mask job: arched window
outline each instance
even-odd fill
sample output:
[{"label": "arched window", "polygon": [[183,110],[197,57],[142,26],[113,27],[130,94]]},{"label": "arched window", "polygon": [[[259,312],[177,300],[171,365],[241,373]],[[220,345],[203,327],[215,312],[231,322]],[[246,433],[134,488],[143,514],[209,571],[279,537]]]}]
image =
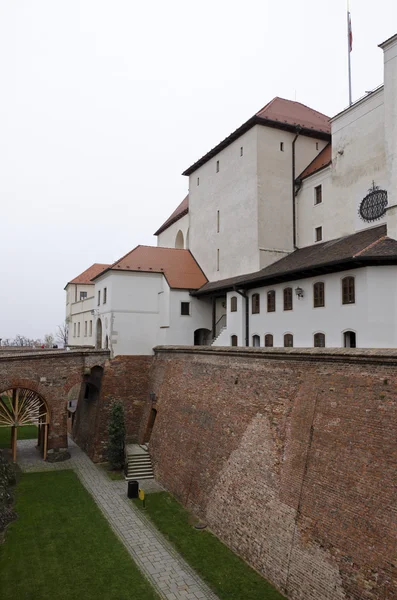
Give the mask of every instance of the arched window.
[{"label": "arched window", "polygon": [[273,335],[271,334],[266,334],[265,337],[265,347],[273,347]]},{"label": "arched window", "polygon": [[291,334],[285,334],[284,337],[284,347],[293,347],[293,335]]},{"label": "arched window", "polygon": [[183,234],[181,230],[179,230],[176,237],[175,242],[175,248],[178,249],[183,249],[184,247],[184,238]]},{"label": "arched window", "polygon": [[232,335],[231,338],[231,346],[237,346],[238,344],[238,339],[236,335]]},{"label": "arched window", "polygon": [[325,347],[325,334],[323,333],[318,333],[314,334],[314,347]]},{"label": "arched window", "polygon": [[260,295],[257,293],[256,293],[252,295],[252,314],[256,314],[260,313]]},{"label": "arched window", "polygon": [[325,291],[324,282],[316,282],[313,287],[313,306],[316,307],[324,307],[325,303]]},{"label": "arched window", "polygon": [[252,339],[253,347],[260,347],[260,336],[258,335],[253,335]]},{"label": "arched window", "polygon": [[233,312],[237,312],[237,298],[236,296],[232,296],[230,302],[230,311]]},{"label": "arched window", "polygon": [[356,348],[356,333],[353,331],[347,331],[345,332],[344,333],[344,347],[349,348]]},{"label": "arched window", "polygon": [[271,290],[267,292],[267,312],[275,312],[276,308],[275,299],[275,291],[273,290]]},{"label": "arched window", "polygon": [[284,307],[284,311],[291,310],[293,309],[292,290],[291,286],[283,290]]},{"label": "arched window", "polygon": [[350,304],[355,303],[355,282],[354,277],[349,276],[342,279],[342,304]]}]

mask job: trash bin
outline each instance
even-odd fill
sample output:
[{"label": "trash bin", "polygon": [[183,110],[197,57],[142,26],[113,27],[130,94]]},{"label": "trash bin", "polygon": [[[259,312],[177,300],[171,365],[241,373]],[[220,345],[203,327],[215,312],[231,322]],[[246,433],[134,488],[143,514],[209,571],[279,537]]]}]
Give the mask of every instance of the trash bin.
[{"label": "trash bin", "polygon": [[132,481],[128,481],[128,489],[127,494],[128,498],[132,499],[133,498],[138,498],[139,492],[139,482],[135,480],[130,480]]}]

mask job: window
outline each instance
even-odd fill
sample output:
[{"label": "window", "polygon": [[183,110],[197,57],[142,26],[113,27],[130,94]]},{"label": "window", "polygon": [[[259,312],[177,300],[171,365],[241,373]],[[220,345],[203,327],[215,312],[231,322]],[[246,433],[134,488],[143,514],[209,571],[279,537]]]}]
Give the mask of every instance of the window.
[{"label": "window", "polygon": [[198,176],[197,178],[197,186],[199,186],[200,181]]},{"label": "window", "polygon": [[73,330],[73,336],[76,337],[76,323],[74,323]]},{"label": "window", "polygon": [[107,300],[107,288],[105,287],[103,291],[103,304],[106,304]]},{"label": "window", "polygon": [[252,295],[252,314],[259,314],[260,312],[260,295],[257,293],[256,293]]},{"label": "window", "polygon": [[80,295],[80,301],[85,300],[87,297],[87,292],[82,292],[81,290]]},{"label": "window", "polygon": [[280,151],[284,151],[284,142],[280,142]]},{"label": "window", "polygon": [[220,262],[219,249],[217,249],[217,271],[221,270],[219,268]]},{"label": "window", "polygon": [[315,242],[318,242],[322,240],[322,227],[319,227],[315,228]]},{"label": "window", "polygon": [[322,187],[321,185],[314,187],[315,191],[315,205],[322,203]]},{"label": "window", "polygon": [[317,141],[316,144],[316,150],[319,150],[319,145]]},{"label": "window", "polygon": [[318,333],[314,334],[314,347],[325,347],[325,334],[321,333]]},{"label": "window", "polygon": [[219,233],[220,229],[220,212],[221,211],[217,210],[217,233]]},{"label": "window", "polygon": [[349,348],[356,348],[356,333],[352,331],[347,331],[345,332],[344,333],[344,347]]},{"label": "window", "polygon": [[243,147],[240,147],[240,156],[243,156]]},{"label": "window", "polygon": [[275,291],[273,290],[267,292],[267,312],[275,312],[276,308],[275,299]]},{"label": "window", "polygon": [[230,306],[230,311],[233,312],[237,312],[237,297],[235,296],[233,297],[231,297]]},{"label": "window", "polygon": [[219,160],[217,160],[216,163],[216,171],[218,174],[219,170]]},{"label": "window", "polygon": [[325,303],[325,295],[324,290],[325,292],[324,283],[322,282],[318,282],[314,284],[313,289],[313,306],[316,307],[324,307]]},{"label": "window", "polygon": [[231,338],[231,346],[237,346],[238,344],[238,339],[236,335],[232,335]]},{"label": "window", "polygon": [[90,320],[89,323],[89,336],[92,336],[92,320]]},{"label": "window", "polygon": [[80,322],[78,322],[77,327],[77,337],[80,337]]},{"label": "window", "polygon": [[260,336],[258,335],[253,335],[252,340],[253,347],[260,347]]},{"label": "window", "polygon": [[266,334],[265,337],[265,347],[273,347],[273,335],[271,334]]},{"label": "window", "polygon": [[84,335],[86,338],[87,334],[87,329],[88,323],[86,320],[84,323]]},{"label": "window", "polygon": [[181,315],[184,316],[190,316],[190,302],[181,302]]},{"label": "window", "polygon": [[293,335],[291,334],[285,334],[284,337],[284,347],[293,347]]},{"label": "window", "polygon": [[342,279],[342,304],[350,304],[355,303],[355,282],[354,277],[349,276]]},{"label": "window", "polygon": [[292,288],[284,288],[283,293],[284,307],[284,311],[291,310],[293,309],[292,289]]},{"label": "window", "polygon": [[97,304],[99,307],[100,303],[101,293],[99,289],[98,292],[98,299]]}]

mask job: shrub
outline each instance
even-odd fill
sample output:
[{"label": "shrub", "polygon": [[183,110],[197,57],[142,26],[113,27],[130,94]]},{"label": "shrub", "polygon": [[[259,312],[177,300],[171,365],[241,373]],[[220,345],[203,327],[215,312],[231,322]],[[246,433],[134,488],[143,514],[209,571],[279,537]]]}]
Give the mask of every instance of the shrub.
[{"label": "shrub", "polygon": [[117,401],[112,404],[110,414],[108,429],[108,458],[111,468],[115,470],[118,469],[122,469],[124,465],[125,431],[124,411],[122,402]]}]

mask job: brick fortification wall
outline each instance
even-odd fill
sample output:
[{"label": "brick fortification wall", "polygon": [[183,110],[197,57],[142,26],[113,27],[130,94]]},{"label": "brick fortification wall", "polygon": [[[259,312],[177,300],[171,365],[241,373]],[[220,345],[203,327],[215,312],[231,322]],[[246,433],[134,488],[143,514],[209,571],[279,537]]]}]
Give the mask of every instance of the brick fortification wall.
[{"label": "brick fortification wall", "polygon": [[206,520],[211,529],[292,600],[397,599],[397,374],[397,352],[389,351],[265,349],[157,348],[151,371],[150,391],[155,392],[158,413],[150,444],[157,478],[183,503]]},{"label": "brick fortification wall", "polygon": [[148,380],[152,356],[124,356],[120,355],[106,363],[101,381],[99,397],[90,398],[85,400],[81,395],[79,400],[75,424],[73,428],[73,436],[80,447],[86,451],[92,460],[99,462],[107,460],[108,424],[111,404],[116,400],[123,401],[126,427],[126,439],[127,443],[137,442],[139,430],[141,425],[144,406],[148,396]]}]

